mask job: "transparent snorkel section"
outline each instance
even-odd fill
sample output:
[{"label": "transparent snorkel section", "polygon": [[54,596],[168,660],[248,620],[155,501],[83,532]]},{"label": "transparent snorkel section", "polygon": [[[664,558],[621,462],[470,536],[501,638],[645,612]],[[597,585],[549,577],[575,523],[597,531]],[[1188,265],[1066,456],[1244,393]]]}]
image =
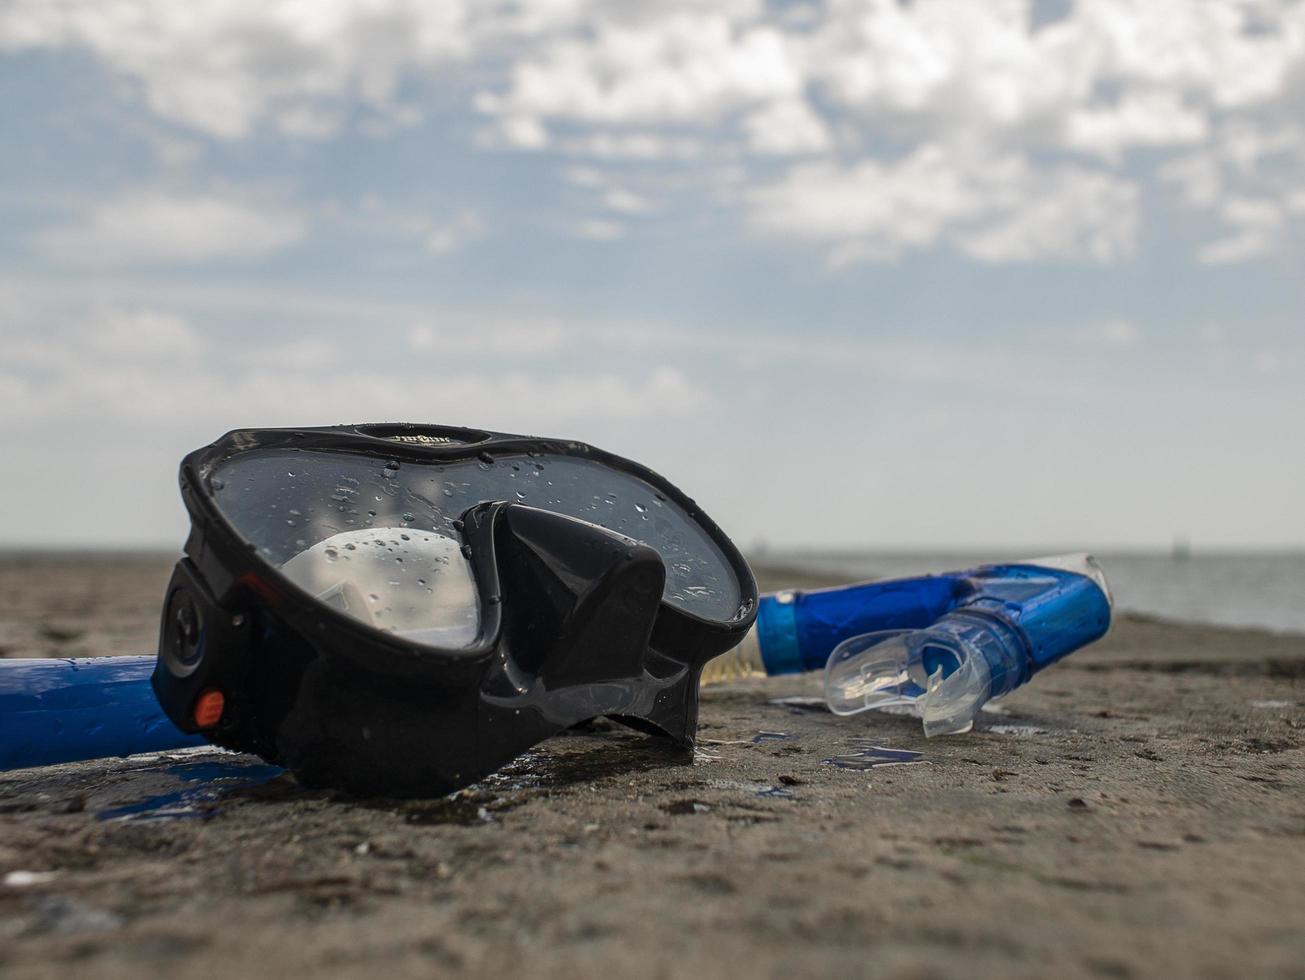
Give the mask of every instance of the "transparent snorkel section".
[{"label": "transparent snorkel section", "polygon": [[1113,604],[1103,571],[1090,555],[1059,556],[977,569],[965,574],[971,589],[966,599],[925,629],[871,632],[845,640],[834,649],[825,667],[825,694],[831,711],[845,716],[870,709],[903,708],[920,717],[927,736],[966,732],[984,704],[1015,689],[1043,668],[1104,635],[1109,629]]}]

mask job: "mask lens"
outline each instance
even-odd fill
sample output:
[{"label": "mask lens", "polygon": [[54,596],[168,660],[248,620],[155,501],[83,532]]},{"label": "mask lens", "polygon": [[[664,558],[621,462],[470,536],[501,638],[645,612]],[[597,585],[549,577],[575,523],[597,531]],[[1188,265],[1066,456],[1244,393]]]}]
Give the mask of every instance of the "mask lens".
[{"label": "mask lens", "polygon": [[402,527],[375,527],[336,533],[288,559],[280,568],[283,574],[320,601],[364,623],[415,642],[449,648],[465,647],[475,641],[480,625],[480,608],[470,566],[457,541],[444,535]]},{"label": "mask lens", "polygon": [[[448,564],[434,562],[436,549],[456,549],[461,538],[453,524],[468,508],[485,501],[518,502],[590,522],[652,546],[662,557],[666,571],[665,602],[711,621],[731,621],[740,614],[741,587],[731,565],[711,536],[676,503],[642,479],[589,459],[548,454],[508,456],[442,463],[399,462],[346,453],[254,449],[239,453],[216,466],[208,482],[218,507],[242,536],[302,587],[367,622],[355,609],[367,609],[378,628],[414,633],[429,629],[472,629],[462,589],[475,593],[469,570],[447,554]],[[392,541],[412,549],[418,536],[429,537],[415,563],[427,571],[436,563],[446,570],[445,578],[390,574],[408,561]],[[423,597],[445,611],[436,615],[417,612]],[[363,542],[377,540],[387,543],[369,546],[365,563],[356,565]],[[339,575],[341,549],[350,555],[350,574]],[[343,582],[362,583],[356,593]],[[454,645],[433,637],[425,642]],[[388,590],[398,597],[387,602]]]}]

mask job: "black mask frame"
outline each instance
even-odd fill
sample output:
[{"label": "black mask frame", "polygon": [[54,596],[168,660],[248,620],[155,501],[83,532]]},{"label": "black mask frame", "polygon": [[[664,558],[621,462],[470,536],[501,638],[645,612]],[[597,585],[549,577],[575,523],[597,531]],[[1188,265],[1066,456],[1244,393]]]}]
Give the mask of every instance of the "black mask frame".
[{"label": "black mask frame", "polygon": [[[603,715],[692,749],[696,732],[699,676],[705,663],[739,643],[756,618],[757,588],[750,568],[733,544],[690,498],[648,468],[581,443],[442,426],[389,424],[319,428],[237,430],[186,456],[180,467],[180,489],[193,526],[165,597],[153,687],[172,723],[224,747],[253,753],[291,768],[305,785],[338,787],[359,795],[438,796],[477,781],[552,734]],[[291,581],[238,530],[215,498],[214,469],[243,455],[269,450],[334,454],[390,466],[440,467],[464,462],[564,457],[640,480],[676,508],[710,540],[739,587],[735,614],[717,619],[690,611],[664,596],[667,572],[659,550],[575,517],[493,497],[474,503],[455,524],[480,598],[480,628],[475,641],[458,648],[440,648],[379,630],[327,605]]]}]

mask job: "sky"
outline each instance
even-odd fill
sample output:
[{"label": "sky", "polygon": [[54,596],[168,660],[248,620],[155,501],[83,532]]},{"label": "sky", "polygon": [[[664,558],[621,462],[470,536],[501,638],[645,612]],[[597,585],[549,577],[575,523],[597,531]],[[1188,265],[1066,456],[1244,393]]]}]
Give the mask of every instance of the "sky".
[{"label": "sky", "polygon": [[826,2],[553,0],[0,0],[0,547],[180,547],[187,526],[174,479],[180,457],[232,428],[394,420],[455,424],[582,439],[651,465],[686,490],[745,548],[972,549],[1261,548],[1305,548],[1305,3],[1300,0],[830,0]]}]

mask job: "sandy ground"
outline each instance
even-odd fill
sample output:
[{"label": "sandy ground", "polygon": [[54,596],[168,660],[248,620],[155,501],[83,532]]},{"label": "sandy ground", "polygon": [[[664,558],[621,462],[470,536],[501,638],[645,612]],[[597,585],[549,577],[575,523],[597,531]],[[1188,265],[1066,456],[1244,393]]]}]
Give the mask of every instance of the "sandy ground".
[{"label": "sandy ground", "polygon": [[[206,752],[0,773],[0,975],[106,977],[527,975],[532,977],[881,975],[886,976],[1305,976],[1305,639],[1123,619],[1105,642],[1050,670],[986,715],[971,735],[925,741],[914,719],[877,715],[845,719],[770,703],[773,698],[816,693],[811,677],[741,683],[704,691],[697,757],[670,753],[658,742],[606,724],[553,740],[486,783],[446,801],[350,800],[306,791],[248,758]],[[39,560],[0,560],[0,650],[9,657],[151,652],[168,563],[155,558]],[[870,745],[921,753],[912,765],[879,766]],[[793,574],[766,572],[763,588],[804,584]]]}]

